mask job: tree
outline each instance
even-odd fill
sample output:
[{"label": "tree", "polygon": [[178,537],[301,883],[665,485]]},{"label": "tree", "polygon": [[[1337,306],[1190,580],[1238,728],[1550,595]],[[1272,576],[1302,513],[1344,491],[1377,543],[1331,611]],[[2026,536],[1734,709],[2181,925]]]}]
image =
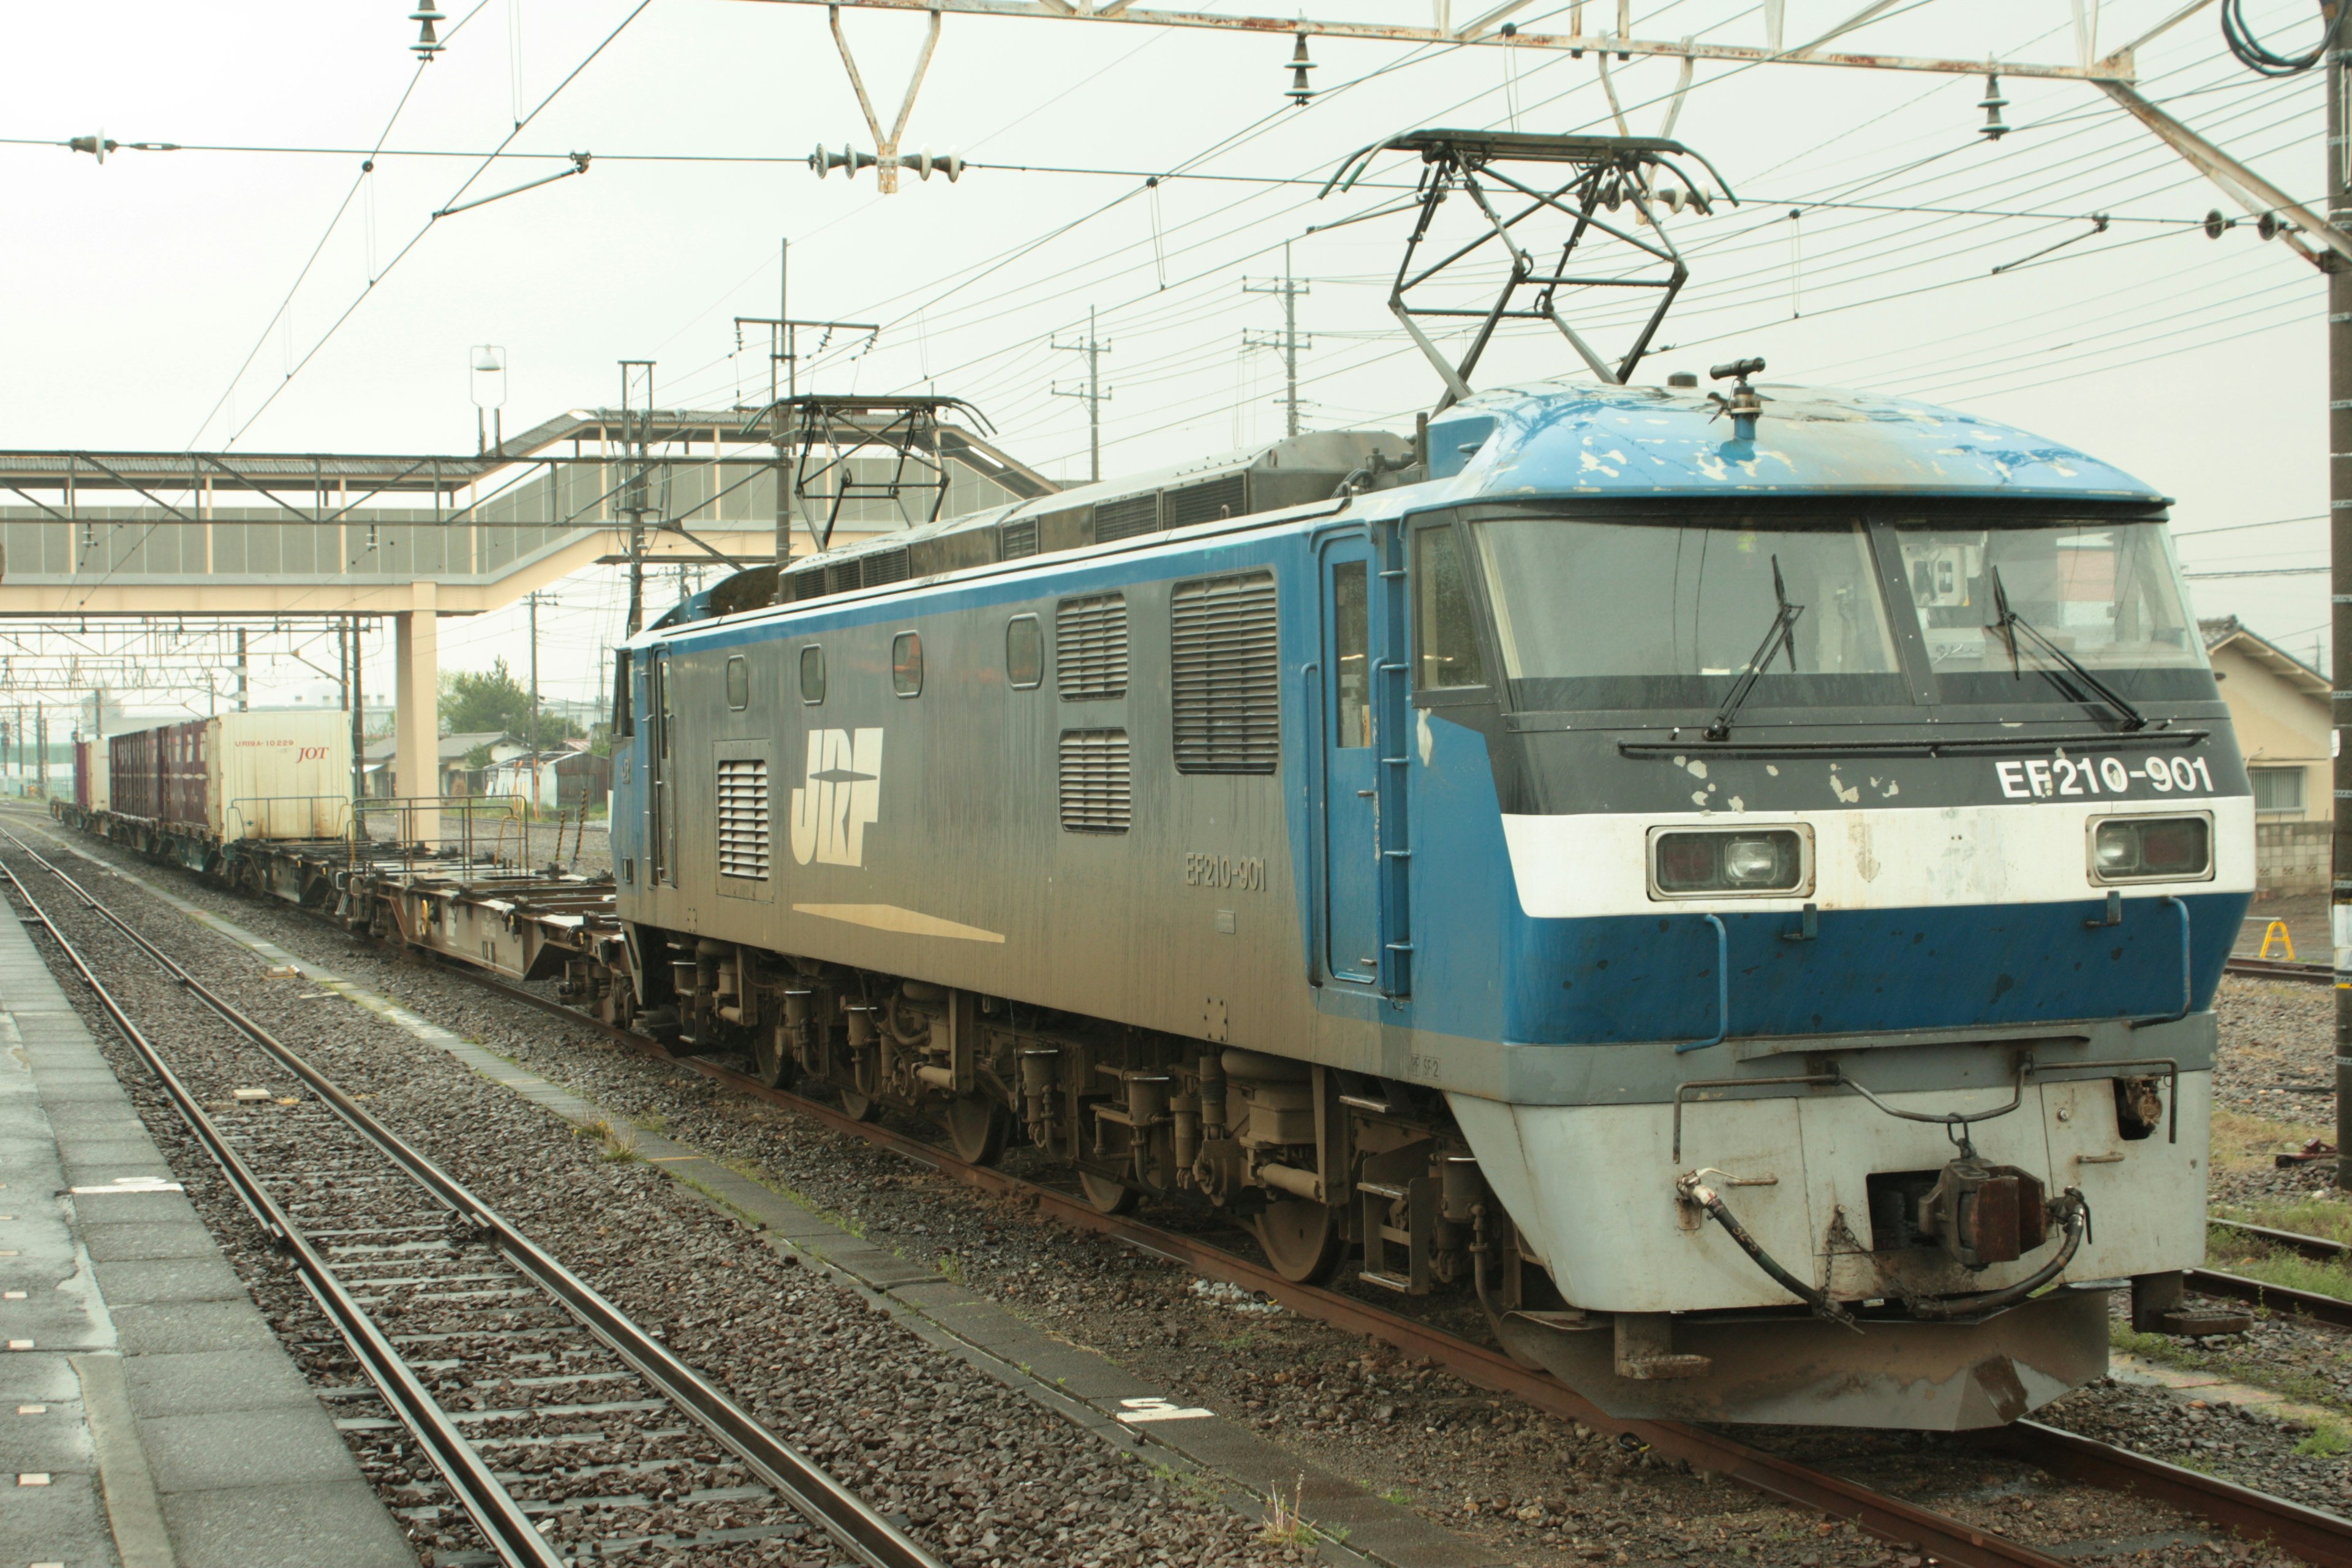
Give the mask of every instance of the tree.
[{"label": "tree", "polygon": [[[455,671],[443,675],[439,698],[439,716],[442,733],[458,734],[501,731],[527,741],[531,731],[530,692],[510,675],[506,661],[499,658],[489,671]],[[569,718],[541,710],[536,732],[541,747],[583,732]]]}]

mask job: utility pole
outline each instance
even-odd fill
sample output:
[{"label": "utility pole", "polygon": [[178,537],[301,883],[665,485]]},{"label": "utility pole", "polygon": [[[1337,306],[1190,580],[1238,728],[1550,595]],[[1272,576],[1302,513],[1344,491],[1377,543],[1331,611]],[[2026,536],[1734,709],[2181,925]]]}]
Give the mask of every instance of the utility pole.
[{"label": "utility pole", "polygon": [[240,712],[247,711],[248,702],[247,631],[240,627],[236,633],[236,710]]},{"label": "utility pole", "polygon": [[1097,338],[1095,309],[1090,305],[1087,337],[1079,342],[1064,343],[1057,339],[1051,341],[1052,349],[1083,353],[1087,361],[1087,375],[1084,386],[1065,390],[1056,383],[1050,388],[1053,395],[1084,398],[1087,408],[1090,445],[1090,482],[1101,481],[1099,424],[1099,405],[1112,395],[1099,385],[1099,356],[1111,347]]},{"label": "utility pole", "polygon": [[[2345,742],[2352,724],[2352,269],[2331,249],[2320,254],[2327,277],[2329,390],[2333,730],[2332,873],[2331,927],[2336,1006],[2336,1186],[2352,1191],[2352,746]],[[2352,151],[2345,143],[2352,130],[2346,110],[2347,48],[2337,46],[2326,51],[2327,222],[2339,228],[2352,226]],[[2332,31],[2339,0],[2322,0],[2322,26]]]},{"label": "utility pole", "polygon": [[36,773],[38,798],[47,799],[48,792],[48,749],[46,705],[36,705]]},{"label": "utility pole", "polygon": [[1244,331],[1244,346],[1277,349],[1282,354],[1286,370],[1286,436],[1295,437],[1300,433],[1297,356],[1301,346],[1311,347],[1311,336],[1302,340],[1297,326],[1297,297],[1311,291],[1311,285],[1296,281],[1292,270],[1290,244],[1285,242],[1285,271],[1281,279],[1255,282],[1244,280],[1244,292],[1279,294],[1282,299],[1286,326],[1278,336]]},{"label": "utility pole", "polygon": [[[623,376],[623,437],[625,451],[624,508],[628,517],[628,587],[626,635],[634,638],[644,627],[644,518],[646,508],[646,447],[652,417],[654,361],[619,361]],[[642,382],[644,409],[641,416],[634,413],[632,383]]]}]

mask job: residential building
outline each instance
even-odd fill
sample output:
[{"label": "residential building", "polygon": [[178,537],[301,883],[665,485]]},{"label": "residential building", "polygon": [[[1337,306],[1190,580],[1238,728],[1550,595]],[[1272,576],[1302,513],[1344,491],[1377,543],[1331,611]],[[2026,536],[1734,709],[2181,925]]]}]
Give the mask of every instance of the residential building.
[{"label": "residential building", "polygon": [[2325,892],[2328,884],[2333,795],[2329,682],[2319,671],[2231,617],[2200,621],[2205,645],[2248,770],[2256,810],[2258,887],[2266,894]]}]

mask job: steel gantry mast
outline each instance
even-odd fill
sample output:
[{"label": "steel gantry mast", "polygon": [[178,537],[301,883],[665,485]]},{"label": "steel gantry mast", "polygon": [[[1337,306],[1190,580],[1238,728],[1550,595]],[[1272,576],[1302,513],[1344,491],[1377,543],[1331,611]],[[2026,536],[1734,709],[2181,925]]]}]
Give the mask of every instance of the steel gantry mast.
[{"label": "steel gantry mast", "polygon": [[[2352,261],[2336,249],[2316,258],[2327,276],[2329,437],[2332,806],[2331,944],[2336,1001],[2335,1051],[2336,1182],[2339,1190],[2352,1190],[2352,746],[2344,742],[2352,723]],[[2320,9],[2326,34],[2326,142],[2327,217],[2331,231],[2341,231],[2352,218],[2352,114],[2347,114],[2347,48],[2337,22],[2338,0],[2323,0]]]}]

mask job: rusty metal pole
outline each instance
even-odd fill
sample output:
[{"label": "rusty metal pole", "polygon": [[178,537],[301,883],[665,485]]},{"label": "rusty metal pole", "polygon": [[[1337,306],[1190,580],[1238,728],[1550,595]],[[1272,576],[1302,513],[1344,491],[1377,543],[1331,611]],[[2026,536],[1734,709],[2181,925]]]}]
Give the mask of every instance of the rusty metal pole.
[{"label": "rusty metal pole", "polygon": [[[2352,1187],[2352,747],[2345,744],[2345,731],[2352,724],[2352,267],[2332,250],[2321,257],[2327,274],[2333,700],[2332,878],[2331,930],[2336,1001],[2336,1184],[2340,1190]],[[2347,50],[2330,47],[2326,58],[2328,223],[2340,227],[2352,224],[2352,160],[2347,160]],[[2333,27],[2337,0],[2322,0],[2323,28]]]}]

